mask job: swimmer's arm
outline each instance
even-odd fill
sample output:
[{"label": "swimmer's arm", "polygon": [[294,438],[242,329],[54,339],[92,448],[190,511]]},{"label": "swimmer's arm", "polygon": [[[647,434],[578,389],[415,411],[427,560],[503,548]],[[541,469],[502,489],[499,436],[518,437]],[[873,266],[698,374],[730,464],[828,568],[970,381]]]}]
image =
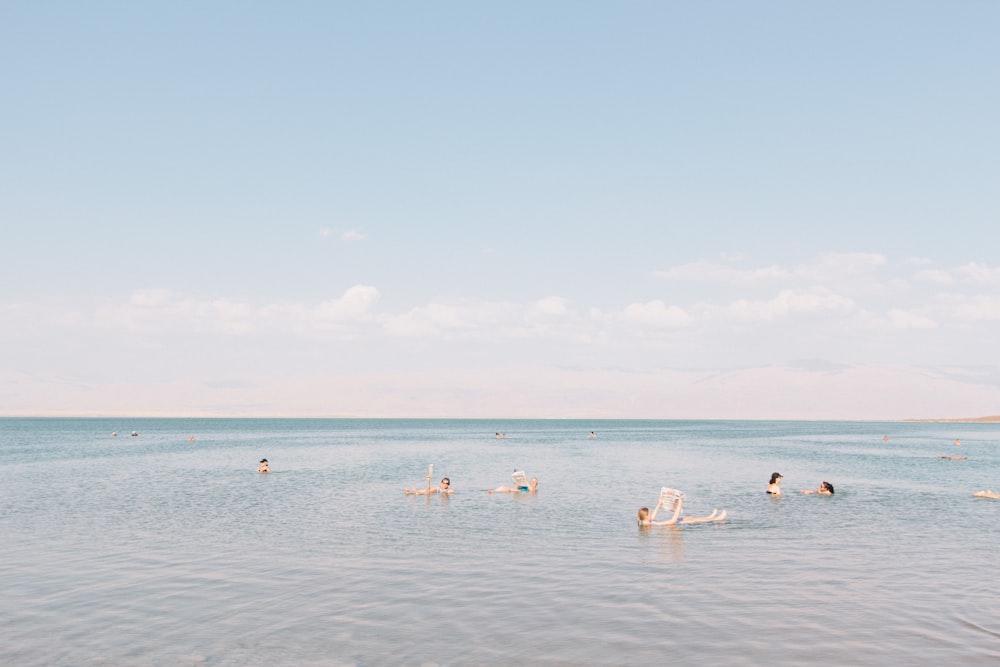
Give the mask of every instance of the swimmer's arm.
[{"label": "swimmer's arm", "polygon": [[[679,498],[677,502],[675,510],[672,518],[666,521],[656,522],[652,525],[675,525],[682,511],[683,503],[683,499]],[[659,509],[660,505],[656,508]],[[655,511],[654,514],[655,517]]]},{"label": "swimmer's arm", "polygon": [[661,498],[651,513],[648,519],[651,525],[655,519],[657,514],[659,510],[662,506],[662,498]]}]

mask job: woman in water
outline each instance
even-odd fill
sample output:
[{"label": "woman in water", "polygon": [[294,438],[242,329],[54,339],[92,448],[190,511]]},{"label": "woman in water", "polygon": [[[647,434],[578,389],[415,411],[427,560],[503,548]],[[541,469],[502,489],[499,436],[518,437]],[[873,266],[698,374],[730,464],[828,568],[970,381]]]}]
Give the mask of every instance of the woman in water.
[{"label": "woman in water", "polygon": [[979,497],[996,499],[1000,499],[1000,493],[997,493],[990,490],[985,490],[981,491],[978,491],[973,494],[974,497]]},{"label": "woman in water", "polygon": [[432,487],[425,489],[403,489],[407,495],[422,495],[439,494],[447,495],[453,492],[450,486],[450,479],[447,477],[443,477],[439,486]]},{"label": "woman in water", "polygon": [[780,482],[782,478],[779,472],[774,472],[771,476],[770,481],[766,489],[766,493],[773,496],[781,496]]},{"label": "woman in water", "polygon": [[489,494],[498,493],[515,493],[520,492],[534,494],[537,492],[538,481],[536,477],[532,477],[527,486],[510,487],[501,485],[495,489],[488,490]]},{"label": "woman in water", "polygon": [[259,462],[259,465],[257,471],[260,473],[269,473],[270,471],[268,460],[265,458]]},{"label": "woman in water", "polygon": [[672,525],[681,524],[692,524],[708,522],[721,522],[727,517],[727,512],[724,508],[721,513],[715,508],[710,515],[703,517],[681,517],[683,506],[683,498],[678,498],[676,504],[673,516],[668,521],[655,521],[656,516],[663,503],[662,497],[654,509],[651,514],[647,507],[640,508],[637,513],[637,519],[640,527]]},{"label": "woman in water", "polygon": [[801,493],[806,494],[834,495],[834,486],[828,482],[823,481],[818,489],[806,489],[800,490]]}]

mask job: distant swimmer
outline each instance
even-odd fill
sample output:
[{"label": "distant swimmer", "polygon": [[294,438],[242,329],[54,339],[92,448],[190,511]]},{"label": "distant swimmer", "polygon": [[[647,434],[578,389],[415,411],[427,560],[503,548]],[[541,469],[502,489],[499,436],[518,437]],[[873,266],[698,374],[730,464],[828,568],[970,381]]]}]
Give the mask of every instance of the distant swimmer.
[{"label": "distant swimmer", "polygon": [[996,493],[990,490],[985,490],[981,491],[978,491],[973,494],[974,497],[978,497],[996,499],[1000,499],[1000,493]]},{"label": "distant swimmer", "polygon": [[507,439],[511,436],[509,436],[505,433],[496,433],[495,436],[496,439]]},{"label": "distant swimmer", "polygon": [[117,432],[112,432],[111,436],[113,437],[117,437]]},{"label": "distant swimmer", "polygon": [[773,472],[767,487],[766,492],[768,495],[777,496],[781,496],[780,482],[783,477],[777,472]]},{"label": "distant swimmer", "polygon": [[682,517],[683,503],[683,497],[677,499],[673,515],[669,520],[656,522],[655,519],[658,512],[663,505],[663,499],[661,494],[661,498],[651,513],[647,506],[640,508],[637,513],[637,520],[640,527],[673,525],[682,524],[691,524],[711,522],[719,522],[724,521],[727,515],[727,512],[724,508],[721,513],[716,509],[709,515],[702,517]]},{"label": "distant swimmer", "polygon": [[806,494],[810,494],[827,495],[831,496],[835,493],[833,485],[828,482],[823,481],[817,489],[806,489],[800,490],[801,493]]},{"label": "distant swimmer", "polygon": [[195,440],[195,438],[193,435],[189,437],[189,441],[192,442],[196,441]]},{"label": "distant swimmer", "polygon": [[487,490],[489,494],[498,493],[526,493],[533,494],[537,493],[538,481],[537,477],[533,477],[524,484],[517,484],[514,486],[506,486],[502,485],[494,489]]},{"label": "distant swimmer", "polygon": [[964,456],[950,455],[942,455],[936,457],[937,459],[950,460],[967,460],[968,457]]},{"label": "distant swimmer", "polygon": [[259,465],[256,472],[263,473],[268,473],[271,471],[270,469],[268,460],[265,458],[260,460]]},{"label": "distant swimmer", "polygon": [[138,435],[137,431],[132,431],[131,434],[132,437],[137,437]]},{"label": "distant swimmer", "polygon": [[960,439],[956,439],[954,443],[955,446],[959,446],[961,445],[961,441]]},{"label": "distant swimmer", "polygon": [[889,440],[889,436],[888,435],[884,435],[883,437],[883,441],[887,441]]},{"label": "distant swimmer", "polygon": [[592,431],[589,433],[589,437],[592,438],[596,438],[596,435],[594,431]]},{"label": "distant swimmer", "polygon": [[426,495],[439,494],[448,495],[454,492],[453,491],[450,485],[450,480],[448,477],[444,477],[438,486],[421,489],[416,488],[412,489],[407,488],[403,491],[408,495]]}]

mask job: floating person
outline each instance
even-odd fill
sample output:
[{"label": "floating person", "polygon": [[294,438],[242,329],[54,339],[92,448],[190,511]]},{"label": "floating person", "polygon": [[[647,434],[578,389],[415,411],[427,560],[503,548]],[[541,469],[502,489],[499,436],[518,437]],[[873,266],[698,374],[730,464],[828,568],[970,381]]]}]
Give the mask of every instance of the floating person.
[{"label": "floating person", "polygon": [[817,489],[804,489],[799,491],[804,494],[833,495],[835,493],[833,485],[828,482],[823,481]]},{"label": "floating person", "polygon": [[[640,527],[659,526],[683,524],[693,524],[711,522],[720,522],[726,520],[727,512],[724,508],[721,513],[715,508],[710,515],[702,517],[682,517],[684,494],[678,491],[664,487],[661,491],[660,499],[651,513],[647,507],[640,508],[637,513],[637,522]],[[655,521],[658,511],[666,505],[673,505],[673,514],[670,520],[663,521]]]},{"label": "floating person", "polygon": [[137,431],[132,431],[131,433],[131,437],[137,437],[138,435]]},{"label": "floating person", "polygon": [[529,481],[523,471],[515,471],[512,476],[515,485],[512,487],[502,485],[494,489],[488,490],[489,494],[498,493],[528,493],[533,494],[537,493],[538,479],[534,477]]},{"label": "floating person", "polygon": [[111,434],[112,437],[117,437],[117,432],[114,432],[114,430]]},{"label": "floating person", "polygon": [[779,496],[781,495],[780,482],[783,477],[780,473],[774,472],[772,474],[766,490],[767,495]]},{"label": "floating person", "polygon": [[495,434],[495,438],[498,439],[509,439],[510,435],[509,437],[506,433],[499,433],[499,432]]},{"label": "floating person", "polygon": [[972,494],[974,497],[978,497],[996,499],[1000,499],[1000,493],[996,493],[990,490],[981,490],[983,491],[978,491]]},{"label": "floating person", "polygon": [[941,455],[936,457],[937,459],[950,460],[966,460],[969,458],[965,456],[953,455]]},{"label": "floating person", "polygon": [[403,491],[408,495],[424,495],[439,494],[448,495],[454,492],[453,491],[450,485],[450,480],[447,476],[441,479],[439,486],[431,487],[424,489],[409,489],[407,488]]},{"label": "floating person", "polygon": [[959,446],[961,445],[961,441],[960,439],[956,439],[954,443],[955,446]]},{"label": "floating person", "polygon": [[268,473],[272,470],[270,470],[268,459],[264,458],[260,460],[259,465],[256,472],[263,473]]},{"label": "floating person", "polygon": [[591,438],[596,438],[596,434],[594,431],[590,431],[589,436]]},{"label": "floating person", "polygon": [[194,442],[195,440],[195,435],[194,437],[193,435],[189,437],[189,442]]},{"label": "floating person", "polygon": [[889,440],[889,436],[888,435],[884,435],[883,437],[883,441],[887,441]]}]

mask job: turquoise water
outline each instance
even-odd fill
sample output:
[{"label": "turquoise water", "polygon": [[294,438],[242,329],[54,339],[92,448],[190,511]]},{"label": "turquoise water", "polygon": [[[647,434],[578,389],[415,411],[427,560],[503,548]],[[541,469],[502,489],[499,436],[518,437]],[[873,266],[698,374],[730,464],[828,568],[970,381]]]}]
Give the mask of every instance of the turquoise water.
[{"label": "turquoise water", "polygon": [[[271,420],[0,419],[0,458],[6,474],[0,489],[0,664],[23,665],[732,665],[937,665],[995,665],[1000,657],[1000,587],[997,583],[1000,501],[972,498],[975,489],[1000,489],[1000,425],[978,424],[662,421]],[[723,524],[637,529],[635,509],[654,504],[663,485],[683,489],[691,516],[727,507],[730,519]],[[453,497],[405,497],[403,487],[423,484],[428,463],[454,483]],[[486,488],[508,483],[515,467],[540,478],[538,496],[487,495]],[[775,500],[762,493],[772,471],[781,471],[786,495]],[[794,489],[817,487],[823,479],[836,485],[835,497],[800,496]],[[275,471],[263,476],[254,470],[264,456]],[[942,455],[968,455],[965,461],[937,460]]]}]

